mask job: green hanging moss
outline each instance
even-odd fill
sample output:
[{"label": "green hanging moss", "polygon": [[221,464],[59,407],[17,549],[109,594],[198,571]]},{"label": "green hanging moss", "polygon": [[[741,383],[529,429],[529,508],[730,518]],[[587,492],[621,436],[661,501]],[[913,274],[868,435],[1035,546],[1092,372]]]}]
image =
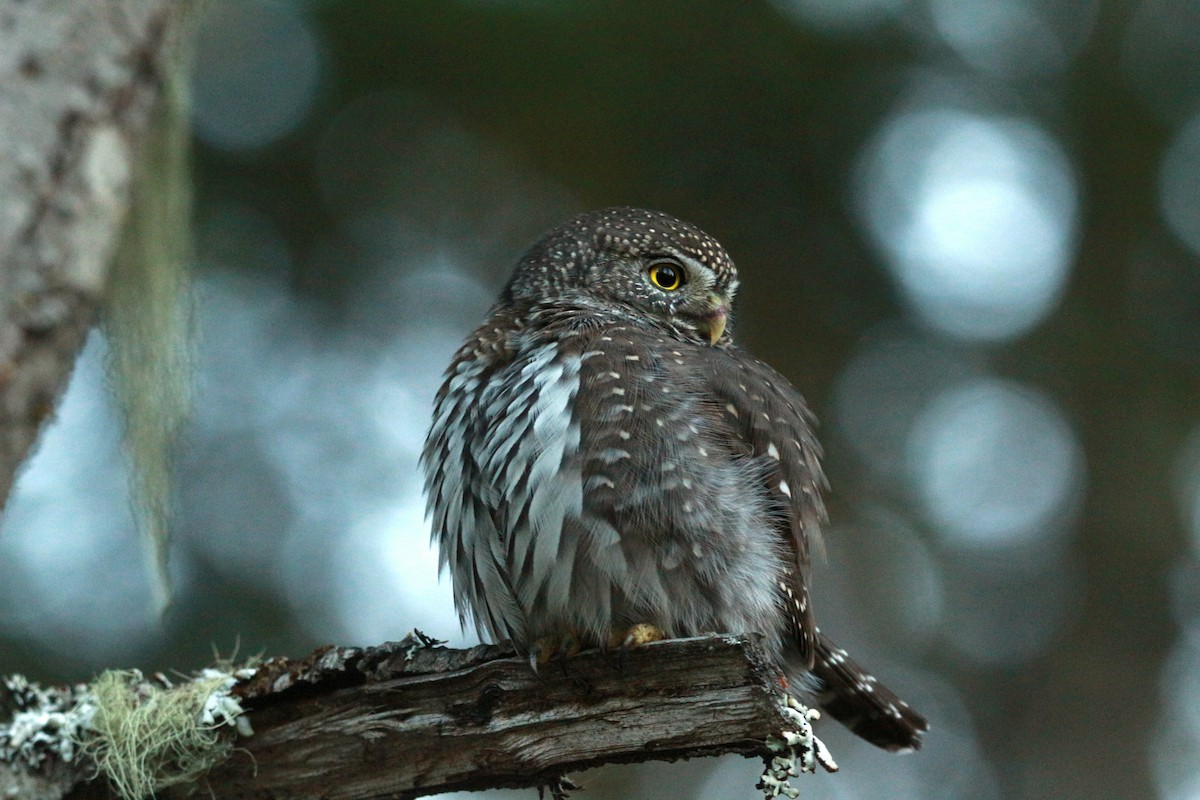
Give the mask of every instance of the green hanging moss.
[{"label": "green hanging moss", "polygon": [[193,325],[189,269],[192,256],[192,198],[188,84],[190,62],[189,39],[199,4],[190,3],[176,41],[163,49],[162,95],[149,136],[138,156],[130,209],[113,262],[103,310],[103,325],[109,346],[109,370],[124,420],[125,444],[131,467],[133,504],[138,524],[148,541],[159,608],[166,608],[170,595],[167,567],[167,548],[173,496],[172,475],[172,448],[190,409],[193,368]]}]

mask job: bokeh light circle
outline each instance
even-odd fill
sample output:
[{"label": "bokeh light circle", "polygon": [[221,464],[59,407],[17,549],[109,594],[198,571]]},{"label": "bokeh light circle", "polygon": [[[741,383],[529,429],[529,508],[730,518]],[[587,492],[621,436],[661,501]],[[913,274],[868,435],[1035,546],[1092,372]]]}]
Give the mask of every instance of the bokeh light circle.
[{"label": "bokeh light circle", "polygon": [[1052,523],[1075,507],[1082,482],[1083,456],[1071,426],[1053,402],[1039,392],[989,377],[941,393],[926,406],[914,425],[908,447],[908,463],[915,492],[925,513],[948,542],[966,546],[1001,547],[1025,544],[1059,528]]},{"label": "bokeh light circle", "polygon": [[983,72],[1010,77],[1032,77],[1063,72],[1094,27],[1099,5],[1096,0],[1075,0],[1071,2],[1029,2],[1025,0],[931,0],[928,7],[934,29],[965,61]]},{"label": "bokeh light circle", "polygon": [[192,121],[196,135],[208,144],[223,150],[240,151],[261,148],[292,132],[304,120],[314,102],[321,77],[321,57],[318,37],[308,22],[285,5],[247,0],[240,2],[218,2],[208,10],[197,36],[192,81]]},{"label": "bokeh light circle", "polygon": [[1160,173],[1159,188],[1160,202],[1163,214],[1171,231],[1180,239],[1193,254],[1200,256],[1200,114],[1196,114],[1179,129],[1163,157]]},{"label": "bokeh light circle", "polygon": [[1074,249],[1077,206],[1075,181],[1068,157],[1050,136],[1029,121],[946,108],[903,111],[888,121],[860,158],[857,185],[860,215],[909,304],[925,323],[945,333],[968,340],[1004,340],[1020,335],[1041,321],[1055,308],[1065,286]]},{"label": "bokeh light circle", "polygon": [[983,375],[983,368],[966,348],[950,346],[945,340],[904,331],[886,330],[868,336],[838,377],[834,389],[834,420],[837,432],[846,438],[856,453],[878,478],[900,485],[907,481],[906,449],[911,428],[920,412],[939,391]]},{"label": "bokeh light circle", "polygon": [[1200,426],[1197,426],[1187,438],[1175,458],[1173,485],[1180,516],[1185,527],[1191,535],[1193,551],[1200,558]]}]

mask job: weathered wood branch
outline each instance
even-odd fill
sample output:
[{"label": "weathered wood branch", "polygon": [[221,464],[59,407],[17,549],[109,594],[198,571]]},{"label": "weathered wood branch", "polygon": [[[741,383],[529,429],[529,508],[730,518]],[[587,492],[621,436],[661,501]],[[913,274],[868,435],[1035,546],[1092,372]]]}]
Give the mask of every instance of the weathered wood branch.
[{"label": "weathered wood branch", "polygon": [[686,758],[732,752],[764,756],[766,738],[789,726],[781,711],[784,698],[779,674],[754,640],[726,635],[656,643],[628,653],[621,666],[597,652],[584,653],[560,664],[547,665],[537,674],[508,648],[484,646],[467,650],[421,649],[410,654],[385,647],[361,651],[332,651],[300,668],[268,664],[245,690],[256,734],[240,743],[247,753],[233,758],[209,777],[218,796],[244,798],[350,798],[409,797],[459,790],[544,785],[564,774],[607,763]]},{"label": "weathered wood branch", "polygon": [[[729,753],[767,757],[766,740],[795,725],[787,716],[780,674],[766,657],[756,637],[711,635],[651,644],[627,653],[621,664],[594,650],[543,667],[537,674],[508,646],[482,646],[464,650],[422,645],[412,639],[370,648],[325,648],[302,660],[273,659],[231,690],[246,710],[255,734],[238,739],[232,755],[203,778],[200,792],[223,798],[321,798],[343,800],[414,797],[451,791],[553,784],[561,776],[604,764],[680,759]],[[68,793],[71,798],[110,797],[109,790],[99,778]],[[158,797],[187,796],[182,788],[158,793]]]}]

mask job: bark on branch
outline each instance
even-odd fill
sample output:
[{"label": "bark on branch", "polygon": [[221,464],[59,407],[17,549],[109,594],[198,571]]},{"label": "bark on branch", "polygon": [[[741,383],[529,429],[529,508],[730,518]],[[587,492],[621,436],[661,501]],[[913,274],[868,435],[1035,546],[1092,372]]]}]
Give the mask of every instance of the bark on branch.
[{"label": "bark on branch", "polygon": [[765,740],[789,725],[781,710],[785,698],[778,674],[754,639],[716,635],[653,644],[628,653],[621,666],[597,652],[584,653],[560,664],[546,665],[537,675],[508,647],[483,646],[464,651],[432,647],[409,653],[386,646],[362,651],[332,650],[303,665],[268,664],[244,690],[256,735],[239,743],[246,749],[209,776],[217,796],[235,798],[350,798],[409,797],[459,790],[544,785],[567,773],[609,763],[676,759],[732,752],[765,756]]},{"label": "bark on branch", "polygon": [[[595,650],[543,667],[537,675],[509,646],[483,646],[462,650],[423,645],[415,638],[371,648],[325,648],[302,660],[272,659],[231,690],[246,710],[255,734],[238,739],[232,755],[202,778],[200,793],[222,798],[324,798],[328,799],[405,798],[452,791],[555,784],[561,776],[604,764],[668,760],[731,753],[768,757],[767,739],[796,726],[787,716],[781,678],[754,636],[713,635],[651,644],[628,653],[620,664]],[[99,798],[112,796],[102,777],[87,784],[88,765],[76,764],[73,777],[51,759],[45,777],[57,776],[59,791],[44,783],[42,797]],[[187,797],[182,787],[158,792],[159,797]]]}]

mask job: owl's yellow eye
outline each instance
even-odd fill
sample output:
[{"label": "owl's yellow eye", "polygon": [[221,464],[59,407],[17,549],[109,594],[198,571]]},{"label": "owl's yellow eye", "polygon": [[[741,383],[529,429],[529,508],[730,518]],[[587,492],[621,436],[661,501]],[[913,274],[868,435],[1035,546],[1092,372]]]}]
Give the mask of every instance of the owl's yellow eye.
[{"label": "owl's yellow eye", "polygon": [[650,279],[655,286],[667,291],[674,291],[680,288],[684,282],[684,272],[680,267],[671,263],[661,262],[651,266],[648,271]]}]

